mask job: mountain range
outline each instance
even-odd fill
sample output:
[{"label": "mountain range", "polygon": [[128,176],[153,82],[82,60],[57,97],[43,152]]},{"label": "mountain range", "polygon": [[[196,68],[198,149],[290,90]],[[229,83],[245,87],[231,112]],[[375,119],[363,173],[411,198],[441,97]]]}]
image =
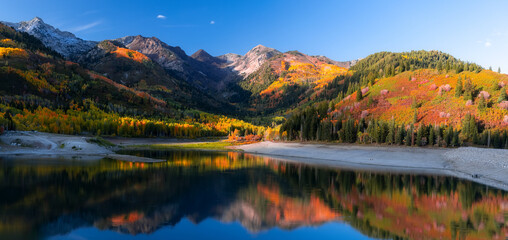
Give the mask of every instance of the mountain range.
[{"label": "mountain range", "polygon": [[[258,126],[281,126],[280,136],[292,140],[308,140],[371,141],[373,132],[367,133],[367,129],[384,129],[375,142],[384,143],[389,136],[388,143],[408,143],[402,135],[397,142],[394,135],[388,135],[388,127],[397,125],[397,129],[412,129],[418,126],[454,126],[445,145],[451,144],[455,131],[468,124],[472,126],[469,135],[461,135],[462,140],[489,145],[489,132],[484,129],[508,130],[508,76],[456,58],[440,51],[382,52],[372,54],[362,59],[340,62],[324,56],[312,56],[296,51],[283,52],[261,45],[256,46],[243,55],[229,53],[215,57],[201,49],[190,55],[177,46],[170,46],[157,38],[138,35],[98,41],[83,40],[71,33],[59,30],[37,17],[29,21],[16,23],[1,22],[0,28],[0,71],[1,87],[0,110],[12,109],[19,114],[25,109],[36,109],[39,105],[54,110],[80,107],[89,108],[90,102],[105,113],[115,113],[118,125],[127,125],[119,118],[123,116],[141,116],[151,119],[170,119],[184,124],[199,123],[200,137],[211,134],[208,124],[214,123],[214,129],[224,135],[233,129],[217,123],[221,115],[244,119]],[[243,122],[236,126],[244,132],[259,131],[254,127]],[[356,120],[349,130],[341,129],[349,118]],[[431,130],[423,129],[420,138],[430,138]],[[149,136],[175,133],[162,131],[144,133]],[[498,146],[502,147],[506,138],[499,132]],[[196,136],[195,132],[187,131],[177,136]],[[132,131],[126,135],[137,135],[136,128],[131,123]],[[120,130],[102,129],[112,134],[119,134]],[[0,118],[0,127],[6,121],[5,112]],[[442,128],[438,134],[438,140],[445,137]],[[211,119],[205,113],[216,114]],[[414,138],[409,130],[407,137]]]},{"label": "mountain range", "polygon": [[75,62],[116,82],[138,90],[147,91],[146,87],[176,89],[186,86],[191,95],[200,96],[209,96],[207,100],[210,104],[199,103],[195,104],[186,99],[182,104],[194,107],[200,106],[209,111],[230,113],[239,109],[228,105],[240,103],[244,106],[252,105],[252,92],[240,86],[259,89],[258,84],[267,87],[273,82],[256,81],[264,72],[274,70],[272,64],[267,66],[268,60],[278,57],[277,61],[290,61],[297,65],[301,62],[313,64],[324,63],[345,68],[355,65],[356,61],[338,62],[322,56],[313,57],[298,53],[296,57],[290,57],[291,53],[284,54],[278,50],[260,45],[254,47],[244,55],[230,53],[219,56],[212,56],[202,49],[189,56],[179,46],[171,46],[155,37],[129,36],[97,42],[80,39],[70,32],[62,31],[46,23],[39,16],[34,19],[17,23],[2,22],[18,31],[27,33],[41,40],[44,45],[58,53],[67,60]]}]

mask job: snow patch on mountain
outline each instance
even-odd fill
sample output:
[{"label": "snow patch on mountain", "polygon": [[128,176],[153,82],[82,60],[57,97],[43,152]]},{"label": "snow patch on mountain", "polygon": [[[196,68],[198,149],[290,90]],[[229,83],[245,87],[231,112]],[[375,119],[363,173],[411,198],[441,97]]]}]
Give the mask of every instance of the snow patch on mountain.
[{"label": "snow patch on mountain", "polygon": [[62,31],[46,23],[40,17],[36,17],[29,21],[23,21],[18,23],[2,22],[4,24],[14,28],[18,31],[25,32],[41,40],[45,46],[49,47],[63,56],[70,59],[74,59],[87,52],[93,48],[98,43],[93,41],[87,41],[77,37],[73,34],[66,31]]}]

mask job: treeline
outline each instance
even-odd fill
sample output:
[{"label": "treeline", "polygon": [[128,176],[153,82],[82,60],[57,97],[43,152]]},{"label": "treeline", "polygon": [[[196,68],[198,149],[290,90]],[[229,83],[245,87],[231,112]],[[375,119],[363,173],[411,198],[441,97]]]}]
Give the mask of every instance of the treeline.
[{"label": "treeline", "polygon": [[479,65],[459,60],[448,54],[438,51],[415,51],[398,53],[386,52],[381,52],[370,55],[366,58],[361,60],[355,65],[350,68],[362,78],[367,78],[368,81],[376,78],[393,76],[406,71],[413,71],[419,69],[435,69],[439,71],[455,71],[455,73],[459,73],[463,71],[480,72],[483,68]]},{"label": "treeline", "polygon": [[280,128],[279,133],[281,139],[291,141],[295,140],[306,141],[336,141],[344,143],[379,144],[419,146],[458,147],[458,146],[474,144],[497,148],[508,148],[508,131],[494,130],[486,129],[477,121],[473,115],[468,114],[463,120],[460,128],[454,127],[450,125],[426,125],[422,123],[405,125],[397,124],[394,120],[388,121],[361,118],[363,119],[358,120],[348,117],[341,116],[335,119],[331,119],[327,113],[328,109],[328,104],[322,103],[316,107],[312,106],[301,112],[293,114]]},{"label": "treeline", "polygon": [[180,120],[167,118],[151,119],[139,117],[120,116],[119,114],[112,112],[106,112],[98,108],[91,100],[86,100],[84,106],[73,104],[66,110],[58,109],[54,110],[44,107],[39,107],[34,110],[12,108],[0,103],[0,134],[6,130],[33,130],[45,132],[64,134],[86,134],[131,137],[166,137],[189,138],[220,136],[226,136],[231,132],[247,133],[252,134],[252,133],[261,135],[264,131],[264,127],[259,127],[243,121],[222,116],[208,114],[204,113],[198,114],[193,114],[193,118],[187,118]]}]

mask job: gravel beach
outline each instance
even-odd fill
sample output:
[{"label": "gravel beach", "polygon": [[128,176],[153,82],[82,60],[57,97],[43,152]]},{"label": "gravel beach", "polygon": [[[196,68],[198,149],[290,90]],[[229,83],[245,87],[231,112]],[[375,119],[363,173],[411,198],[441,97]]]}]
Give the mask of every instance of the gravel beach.
[{"label": "gravel beach", "polygon": [[508,150],[464,147],[454,149],[432,148],[377,146],[345,145],[321,144],[293,143],[261,142],[253,144],[236,146],[235,148],[240,149],[247,153],[267,155],[283,160],[334,167],[369,170],[374,171],[392,171],[412,173],[449,175],[481,183],[508,191]]}]

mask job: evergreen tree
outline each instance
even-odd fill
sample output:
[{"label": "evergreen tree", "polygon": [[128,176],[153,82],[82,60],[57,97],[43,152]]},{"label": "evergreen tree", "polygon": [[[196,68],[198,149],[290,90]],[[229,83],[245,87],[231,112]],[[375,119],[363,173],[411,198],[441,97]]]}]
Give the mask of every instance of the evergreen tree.
[{"label": "evergreen tree", "polygon": [[476,122],[475,117],[469,113],[468,113],[462,121],[462,129],[461,133],[464,140],[467,141],[474,142],[477,137],[478,133],[478,128]]},{"label": "evergreen tree", "polygon": [[444,143],[445,143],[447,147],[448,146],[450,145],[453,137],[453,127],[451,126],[446,129],[443,137]]},{"label": "evergreen tree", "polygon": [[389,144],[393,144],[395,140],[395,122],[393,118],[389,125],[388,130],[388,131],[385,142]]},{"label": "evergreen tree", "polygon": [[356,101],[358,102],[362,100],[363,98],[361,88],[359,88],[356,93]]},{"label": "evergreen tree", "polygon": [[507,101],[508,99],[506,92],[506,87],[505,87],[501,89],[501,91],[500,95],[498,99],[498,103],[502,102],[503,101]]},{"label": "evergreen tree", "polygon": [[424,146],[426,144],[424,140],[425,131],[425,127],[423,123],[419,126],[417,133],[416,140],[416,145],[420,146]]},{"label": "evergreen tree", "polygon": [[408,129],[406,132],[405,139],[404,137],[404,142],[406,146],[411,146],[412,138],[412,133],[411,129]]},{"label": "evergreen tree", "polygon": [[480,96],[480,99],[478,103],[478,107],[477,105],[479,111],[484,111],[487,107],[486,101],[485,100],[483,96]]},{"label": "evergreen tree", "polygon": [[405,130],[403,126],[399,126],[401,127],[397,127],[397,131],[395,139],[395,143],[399,145],[402,145],[404,140],[405,132]]},{"label": "evergreen tree", "polygon": [[474,90],[474,86],[469,78],[467,78],[464,85],[464,99],[467,100],[473,100],[473,93],[475,89]]},{"label": "evergreen tree", "polygon": [[455,90],[455,97],[460,97],[462,94],[463,87],[462,82],[460,76],[459,79],[458,78]]},{"label": "evergreen tree", "polygon": [[501,69],[502,68],[498,67],[498,73],[501,73]]},{"label": "evergreen tree", "polygon": [[459,137],[459,132],[457,131],[452,131],[452,138],[451,145],[452,147],[456,147],[460,146]]},{"label": "evergreen tree", "polygon": [[354,143],[356,140],[356,129],[354,125],[355,122],[354,119],[348,119],[346,122],[344,132],[344,141],[350,143]]},{"label": "evergreen tree", "polygon": [[429,135],[428,144],[431,146],[435,145],[434,144],[434,140],[435,138],[434,133],[435,131],[433,126],[431,124],[429,127]]}]

